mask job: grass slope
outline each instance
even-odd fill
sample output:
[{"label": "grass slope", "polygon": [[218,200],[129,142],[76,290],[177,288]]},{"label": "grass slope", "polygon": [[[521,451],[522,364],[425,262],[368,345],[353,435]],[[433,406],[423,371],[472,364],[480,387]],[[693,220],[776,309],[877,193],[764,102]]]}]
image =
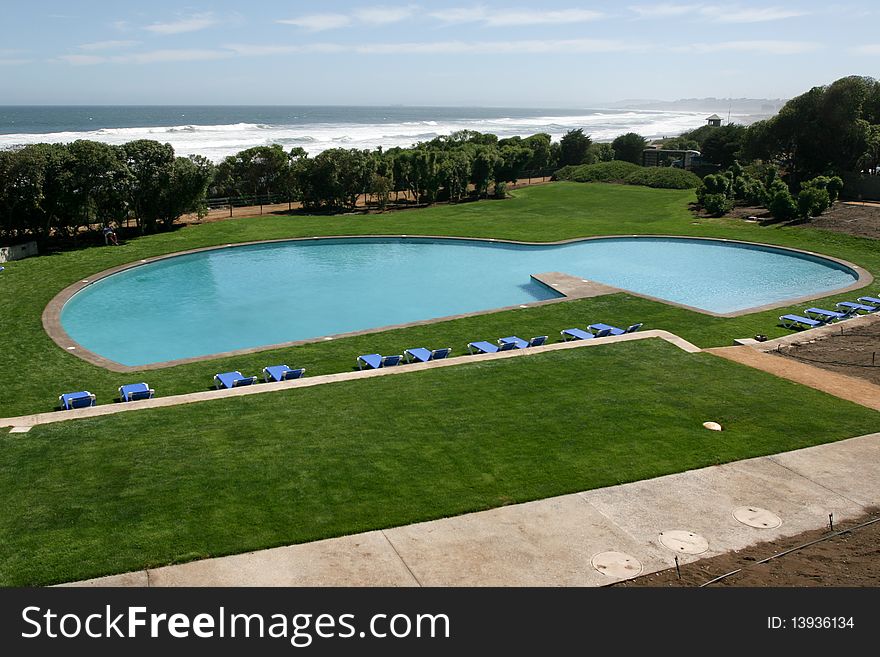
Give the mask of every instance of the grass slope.
[{"label": "grass slope", "polygon": [[40,318],[44,307],[56,293],[72,282],[107,268],[151,256],[206,246],[264,239],[318,235],[372,234],[428,234],[501,238],[540,242],[608,234],[670,234],[734,238],[798,247],[849,259],[880,275],[880,253],[876,241],[816,230],[765,228],[730,220],[696,219],[686,210],[693,192],[600,184],[559,183],[516,190],[515,199],[433,207],[429,209],[364,216],[308,217],[267,216],[212,223],[132,240],[118,248],[97,247],[14,262],[0,276],[0,347],[4,355],[3,384],[0,390],[0,417],[50,410],[62,391],[88,389],[97,394],[101,404],[112,401],[120,384],[146,379],[162,396],[209,388],[213,374],[230,368],[256,374],[265,365],[280,362],[307,367],[310,375],[351,369],[358,353],[397,352],[412,346],[453,346],[460,354],[468,341],[514,334],[547,334],[558,337],[558,330],[599,321],[622,324],[643,320],[648,328],[668,329],[701,346],[727,345],[734,338],[763,333],[772,337],[788,332],[776,326],[779,310],[723,320],[626,295],[507,312],[354,338],[176,367],[154,372],[120,375],[95,367],[59,349],[43,331]]},{"label": "grass slope", "polygon": [[[707,354],[688,355],[660,340],[572,350],[395,376],[37,427],[25,435],[0,435],[0,585],[46,584],[392,526],[646,478],[747,457],[783,451],[880,430],[880,414]],[[702,421],[719,420],[727,430],[719,435],[703,430]]]}]

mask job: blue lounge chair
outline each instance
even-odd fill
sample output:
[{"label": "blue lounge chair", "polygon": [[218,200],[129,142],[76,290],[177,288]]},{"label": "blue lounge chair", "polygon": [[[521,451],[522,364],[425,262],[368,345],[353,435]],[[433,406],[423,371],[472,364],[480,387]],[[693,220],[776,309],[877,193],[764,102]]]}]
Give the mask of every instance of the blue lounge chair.
[{"label": "blue lounge chair", "polygon": [[153,398],[155,393],[156,392],[145,383],[137,383],[135,384],[129,384],[118,387],[121,402],[127,402]]},{"label": "blue lounge chair", "polygon": [[833,321],[839,321],[848,318],[851,313],[838,312],[815,307],[804,310],[804,314],[812,319],[815,319],[824,323],[829,323]]},{"label": "blue lounge chair", "polygon": [[847,302],[838,302],[835,307],[848,309],[852,314],[865,313],[872,313],[880,310],[880,306],[868,305],[863,303]]},{"label": "blue lounge chair", "polygon": [[595,338],[597,336],[590,332],[575,328],[572,328],[561,331],[561,335],[565,341],[574,340],[587,340]]},{"label": "blue lounge chair", "polygon": [[265,382],[278,382],[302,378],[306,368],[293,369],[286,365],[277,365],[263,368],[262,372]]},{"label": "blue lounge chair", "polygon": [[358,369],[362,370],[365,365],[371,369],[376,369],[384,367],[389,367],[399,365],[403,363],[404,359],[402,355],[383,356],[379,354],[368,354],[357,357]]},{"label": "blue lounge chair", "polygon": [[257,376],[244,377],[239,370],[216,374],[214,380],[215,387],[218,389],[224,388],[229,389],[242,386],[251,385],[257,382]]},{"label": "blue lounge chair", "polygon": [[517,348],[514,343],[499,343],[496,347],[496,345],[486,341],[479,341],[468,343],[468,350],[471,355],[478,354],[493,353],[507,351]]},{"label": "blue lounge chair", "polygon": [[59,396],[59,401],[62,409],[67,410],[88,407],[96,405],[96,395],[87,391],[78,391],[80,392],[66,393]]},{"label": "blue lounge chair", "polygon": [[878,306],[880,306],[880,298],[868,296],[864,296],[857,299],[858,302]]},{"label": "blue lounge chair", "polygon": [[549,336],[537,336],[527,341],[515,336],[508,336],[510,337],[501,338],[498,342],[500,347],[506,344],[513,344],[514,348],[521,349],[532,347],[541,346],[545,344]]},{"label": "blue lounge chair", "polygon": [[[602,323],[588,325],[587,329],[597,335],[595,337],[604,337],[608,335],[617,336],[636,332],[644,325],[641,323],[634,324],[625,329],[620,328]],[[599,335],[599,333],[604,333],[603,335]]]},{"label": "blue lounge chair", "polygon": [[408,349],[404,351],[404,354],[408,363],[414,360],[420,362],[426,362],[434,360],[446,359],[452,351],[451,347],[432,350],[421,347],[419,348]]},{"label": "blue lounge chair", "polygon": [[785,328],[794,329],[814,328],[822,326],[823,322],[816,320],[791,314],[790,314],[779,317],[781,323]]}]

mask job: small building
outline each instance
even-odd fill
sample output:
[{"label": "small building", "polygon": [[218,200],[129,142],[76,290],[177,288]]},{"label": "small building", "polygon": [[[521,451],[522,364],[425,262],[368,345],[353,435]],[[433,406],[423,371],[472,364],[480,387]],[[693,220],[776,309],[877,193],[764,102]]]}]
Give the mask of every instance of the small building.
[{"label": "small building", "polygon": [[718,114],[714,114],[706,119],[709,127],[721,127],[722,123],[722,118],[717,115]]},{"label": "small building", "polygon": [[672,150],[652,148],[648,148],[643,151],[642,165],[646,167],[673,167],[685,169],[690,169],[696,164],[702,154],[698,151],[692,150]]}]

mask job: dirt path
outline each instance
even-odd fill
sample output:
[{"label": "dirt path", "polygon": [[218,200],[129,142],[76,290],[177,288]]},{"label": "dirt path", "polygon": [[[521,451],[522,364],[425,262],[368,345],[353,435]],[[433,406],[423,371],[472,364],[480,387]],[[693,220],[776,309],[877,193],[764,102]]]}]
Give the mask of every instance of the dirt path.
[{"label": "dirt path", "polygon": [[[778,586],[791,587],[839,586],[843,587],[880,586],[880,521],[870,525],[830,538],[761,564],[757,563],[780,553],[832,535],[831,527],[756,545],[745,549],[682,565],[680,577],[674,568],[615,584],[624,587],[693,587],[702,585],[717,577],[737,570],[741,571],[708,586],[757,587]],[[855,527],[880,518],[880,509],[834,528],[835,532]]]},{"label": "dirt path", "polygon": [[[234,218],[284,213],[301,209],[301,203],[297,202],[246,206],[228,208],[228,207],[211,210],[201,219],[195,214],[185,215],[176,223],[187,224],[209,223]],[[512,190],[535,185],[545,184],[550,181],[550,177],[523,179],[514,184],[508,184],[507,190]],[[409,193],[404,192],[399,195],[402,205],[391,204],[388,208],[399,209],[404,209],[408,207],[405,203],[410,203],[416,207]],[[357,202],[357,207],[362,208],[367,206],[366,200],[362,195]],[[370,198],[370,205],[374,205],[374,201]]]}]

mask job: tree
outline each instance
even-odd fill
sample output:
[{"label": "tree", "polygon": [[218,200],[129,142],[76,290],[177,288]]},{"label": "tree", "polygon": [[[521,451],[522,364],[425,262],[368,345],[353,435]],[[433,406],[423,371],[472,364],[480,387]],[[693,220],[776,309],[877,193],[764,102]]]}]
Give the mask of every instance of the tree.
[{"label": "tree", "polygon": [[532,155],[532,151],[524,147],[512,145],[508,145],[500,149],[499,153],[499,159],[494,172],[494,178],[496,182],[516,182],[522,175]]},{"label": "tree", "polygon": [[152,232],[156,230],[159,220],[162,215],[163,193],[169,185],[174,166],[174,151],[170,144],[163,144],[150,140],[136,140],[123,145],[122,150],[130,175],[128,190],[128,201],[142,232]]},{"label": "tree", "polygon": [[583,129],[579,128],[568,131],[561,139],[560,143],[559,166],[576,165],[584,163],[587,157],[588,152],[592,143],[590,136],[584,134]]},{"label": "tree", "polygon": [[616,159],[616,154],[612,145],[608,143],[593,143],[590,150],[591,150],[592,158],[595,162],[609,162]]},{"label": "tree", "polygon": [[630,162],[636,164],[641,165],[643,160],[643,152],[647,145],[647,141],[642,136],[631,132],[626,134],[619,136],[612,142],[611,146],[614,151],[614,159]]},{"label": "tree", "polygon": [[176,157],[173,164],[173,168],[168,185],[163,193],[159,219],[161,224],[167,229],[184,214],[196,212],[203,213],[206,209],[206,196],[207,190],[213,178],[215,166],[206,158],[198,155],[193,155],[189,157]]},{"label": "tree", "polygon": [[701,154],[704,159],[719,165],[723,168],[731,167],[740,155],[743,145],[746,129],[741,125],[732,124],[716,128],[702,141]]},{"label": "tree", "polygon": [[486,194],[490,182],[493,178],[495,168],[498,163],[499,158],[494,148],[485,147],[481,147],[476,151],[471,163],[471,181],[475,186],[478,196],[482,196]]},{"label": "tree", "polygon": [[538,133],[523,140],[522,145],[530,150],[531,154],[526,166],[527,171],[532,172],[537,172],[546,170],[551,165],[551,146],[552,140],[551,135],[544,133]]}]

